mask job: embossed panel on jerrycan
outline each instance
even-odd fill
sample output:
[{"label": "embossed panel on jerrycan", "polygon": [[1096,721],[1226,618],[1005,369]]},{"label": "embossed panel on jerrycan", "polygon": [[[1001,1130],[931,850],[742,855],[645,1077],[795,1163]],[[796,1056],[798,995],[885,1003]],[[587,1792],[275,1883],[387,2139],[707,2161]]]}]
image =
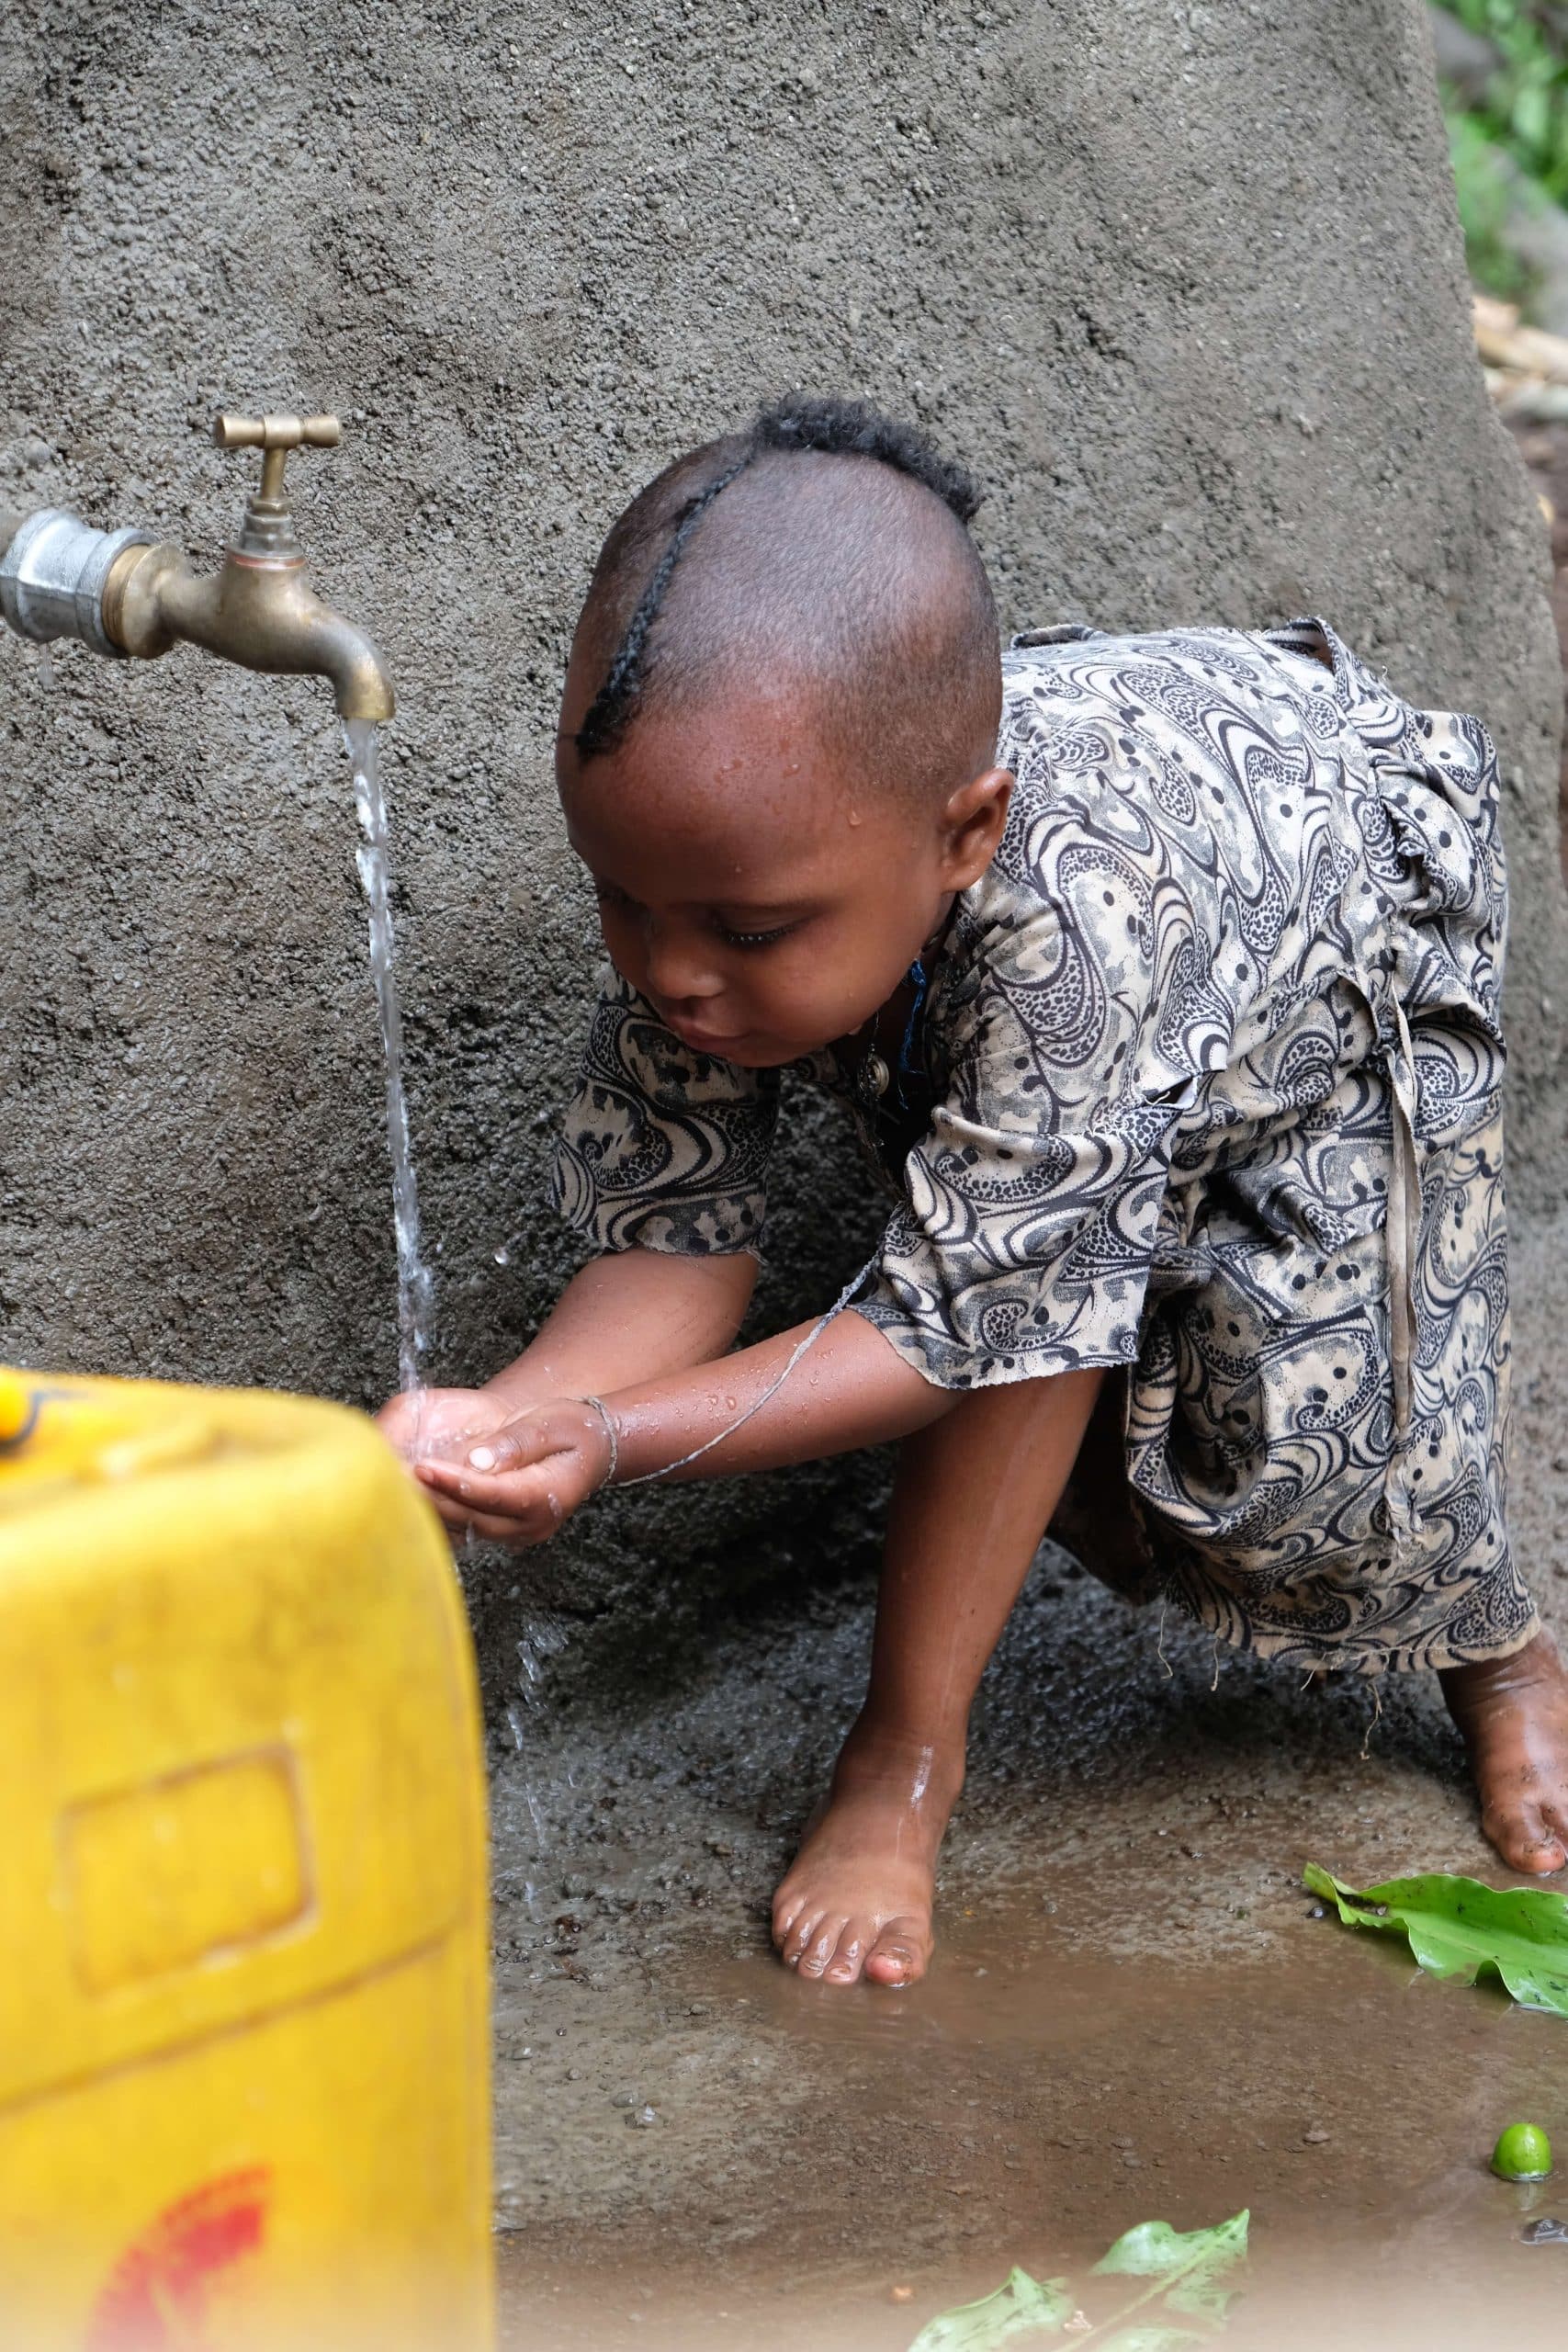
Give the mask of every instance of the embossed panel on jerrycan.
[{"label": "embossed panel on jerrycan", "polygon": [[432,1514],[371,1424],[349,1410],[299,1397],[0,1374],[0,2344],[44,2352],[479,2352],[491,2339],[484,1792],[471,1648],[446,1546]]}]

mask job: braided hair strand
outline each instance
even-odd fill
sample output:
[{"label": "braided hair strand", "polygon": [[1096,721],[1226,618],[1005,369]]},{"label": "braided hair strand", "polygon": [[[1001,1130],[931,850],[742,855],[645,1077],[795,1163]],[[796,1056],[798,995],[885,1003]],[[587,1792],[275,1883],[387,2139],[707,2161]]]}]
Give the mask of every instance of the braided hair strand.
[{"label": "braided hair strand", "polygon": [[984,495],[966,469],[943,458],[919,429],[888,417],[863,401],[795,393],[763,406],[729,462],[676,511],[670,541],[643,588],[612,660],[574,737],[579,757],[588,759],[608,752],[621,741],[636,709],[648,673],[649,635],[680,560],[703,517],[725,490],[761,455],[778,452],[854,456],[874,459],[922,485],[939,498],[962,526],[968,526]]}]

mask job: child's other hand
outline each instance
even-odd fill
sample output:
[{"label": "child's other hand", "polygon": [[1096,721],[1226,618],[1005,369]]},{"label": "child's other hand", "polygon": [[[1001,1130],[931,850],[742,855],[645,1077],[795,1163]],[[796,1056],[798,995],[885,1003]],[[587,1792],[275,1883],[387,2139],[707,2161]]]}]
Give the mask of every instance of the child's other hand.
[{"label": "child's other hand", "polygon": [[545,1542],[607,1480],[612,1465],[611,1440],[604,1419],[597,1408],[576,1399],[562,1398],[531,1408],[477,1439],[459,1460],[420,1459],[414,1469],[447,1525],[521,1549]]}]

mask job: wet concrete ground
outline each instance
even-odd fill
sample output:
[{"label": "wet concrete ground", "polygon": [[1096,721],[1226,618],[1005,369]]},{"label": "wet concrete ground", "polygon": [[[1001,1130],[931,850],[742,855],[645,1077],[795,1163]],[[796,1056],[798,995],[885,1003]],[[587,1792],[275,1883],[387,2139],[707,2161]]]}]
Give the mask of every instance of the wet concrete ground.
[{"label": "wet concrete ground", "polygon": [[[1250,2208],[1254,2256],[1227,2343],[1361,2343],[1561,2345],[1568,2320],[1568,2246],[1522,2245],[1524,2220],[1568,2211],[1568,2023],[1420,1976],[1397,1943],[1312,1917],[1299,1873],[1314,1859],[1356,1883],[1424,1867],[1506,1879],[1479,1836],[1457,1742],[1427,1677],[1385,1686],[1312,1687],[1224,1653],[1187,1627],[1126,1609],[1058,1554],[1043,1553],[987,1682],[976,1719],[970,1784],[943,1859],[938,1962],[927,1984],[904,1994],[805,1985],[778,1968],[766,1941],[767,1902],[860,1697],[872,1593],[777,1600],[605,1678],[603,1704],[535,1715],[496,1774],[498,2213],[504,2344],[537,2352],[784,2343],[903,2350],[932,2312],[998,2286],[1016,2261],[1041,2277],[1085,2269],[1122,2229],[1155,2216],[1190,2229]],[[1568,1302],[1568,1221],[1517,1237],[1515,1537],[1549,1616],[1568,1634],[1568,1554],[1555,1507],[1568,1474],[1568,1426],[1555,1382]],[[1520,2115],[1545,2123],[1565,2156],[1562,2190],[1505,2188],[1484,2167],[1496,2131]]]}]

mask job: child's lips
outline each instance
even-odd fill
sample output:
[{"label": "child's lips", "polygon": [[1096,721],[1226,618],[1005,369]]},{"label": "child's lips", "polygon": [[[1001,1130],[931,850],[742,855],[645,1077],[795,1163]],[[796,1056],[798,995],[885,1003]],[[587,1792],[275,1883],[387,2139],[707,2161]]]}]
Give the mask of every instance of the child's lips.
[{"label": "child's lips", "polygon": [[720,1053],[743,1042],[747,1033],[722,1034],[705,1030],[671,1015],[665,1014],[666,1023],[682,1041],[695,1049],[714,1053]]}]

